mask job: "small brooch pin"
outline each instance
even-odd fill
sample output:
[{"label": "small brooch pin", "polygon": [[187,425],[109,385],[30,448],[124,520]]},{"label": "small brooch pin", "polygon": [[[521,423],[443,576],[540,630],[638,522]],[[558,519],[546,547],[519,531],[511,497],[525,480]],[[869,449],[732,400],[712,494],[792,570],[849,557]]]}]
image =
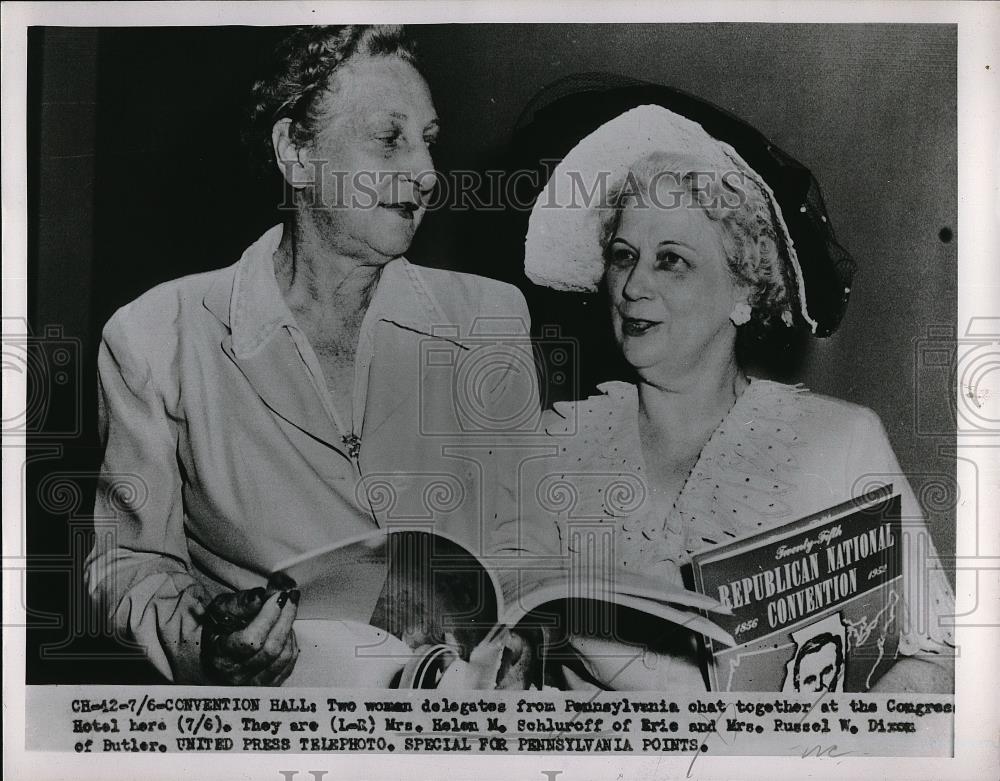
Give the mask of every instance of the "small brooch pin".
[{"label": "small brooch pin", "polygon": [[361,439],[358,435],[351,433],[342,437],[343,442],[347,448],[348,455],[353,459],[357,459],[359,457],[361,445]]}]

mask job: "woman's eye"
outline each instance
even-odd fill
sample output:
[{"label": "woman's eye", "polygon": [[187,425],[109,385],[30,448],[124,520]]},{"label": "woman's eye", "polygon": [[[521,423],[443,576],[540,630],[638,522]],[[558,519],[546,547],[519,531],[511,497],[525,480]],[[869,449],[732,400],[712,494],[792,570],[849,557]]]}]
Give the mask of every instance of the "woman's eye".
[{"label": "woman's eye", "polygon": [[389,131],[377,134],[376,135],[376,139],[386,147],[393,147],[398,143],[401,134],[397,131]]},{"label": "woman's eye", "polygon": [[669,270],[681,270],[689,268],[690,264],[681,256],[676,253],[671,252],[667,252],[660,255],[658,259],[660,267]]},{"label": "woman's eye", "polygon": [[630,248],[622,246],[613,246],[609,249],[608,259],[611,264],[617,266],[627,266],[634,262],[635,258],[635,254]]}]

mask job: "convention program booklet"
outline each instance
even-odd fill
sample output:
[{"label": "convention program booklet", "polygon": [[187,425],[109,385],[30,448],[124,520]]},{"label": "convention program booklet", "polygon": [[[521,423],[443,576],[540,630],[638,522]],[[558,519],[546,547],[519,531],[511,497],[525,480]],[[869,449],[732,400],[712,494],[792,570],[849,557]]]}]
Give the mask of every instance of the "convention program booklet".
[{"label": "convention program booklet", "polygon": [[708,616],[721,609],[715,598],[634,573],[590,569],[577,557],[527,557],[480,559],[452,538],[424,529],[394,528],[377,530],[282,562],[271,572],[272,583],[294,584],[302,591],[295,623],[337,620],[372,625],[401,640],[410,648],[437,647],[446,635],[454,645],[468,652],[503,628],[525,626],[532,611],[554,603],[570,604],[583,615],[602,615],[602,604],[629,608],[700,633],[720,648],[734,639]]},{"label": "convention program booklet", "polygon": [[899,640],[902,593],[902,541],[900,531],[900,495],[887,486],[799,521],[695,555],[685,572],[686,580],[696,591],[715,598],[732,609],[732,615],[719,615],[715,620],[736,640],[736,645],[724,645],[705,635],[707,672],[711,688],[718,691],[865,692],[894,664]]}]

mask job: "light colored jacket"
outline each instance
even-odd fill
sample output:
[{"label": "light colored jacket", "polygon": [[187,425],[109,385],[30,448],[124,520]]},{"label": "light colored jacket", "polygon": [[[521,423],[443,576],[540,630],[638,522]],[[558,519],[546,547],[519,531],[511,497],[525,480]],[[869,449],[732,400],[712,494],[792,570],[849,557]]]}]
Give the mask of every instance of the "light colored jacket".
[{"label": "light colored jacket", "polygon": [[233,266],[163,284],[118,311],[106,325],[99,353],[100,431],[105,448],[95,507],[96,545],[86,564],[85,577],[92,596],[104,604],[121,639],[139,644],[158,671],[174,682],[202,682],[198,657],[201,613],[210,597],[225,590],[262,586],[274,565],[287,558],[393,522],[423,523],[457,537],[478,554],[492,550],[496,531],[513,511],[503,449],[494,446],[499,436],[538,425],[538,391],[528,336],[529,315],[521,294],[511,285],[470,275],[417,267],[400,258],[385,266],[362,326],[356,361],[353,431],[362,439],[358,458],[352,458],[344,438],[351,426],[340,422],[315,355],[284,302],[273,274],[272,256],[283,234],[280,226],[267,231]]}]

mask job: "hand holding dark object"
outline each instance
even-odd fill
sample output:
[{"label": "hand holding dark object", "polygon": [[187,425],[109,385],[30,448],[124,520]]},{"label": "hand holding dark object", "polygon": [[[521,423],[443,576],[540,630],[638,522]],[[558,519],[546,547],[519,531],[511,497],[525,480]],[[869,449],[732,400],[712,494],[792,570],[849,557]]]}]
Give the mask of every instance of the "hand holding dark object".
[{"label": "hand holding dark object", "polygon": [[504,649],[497,677],[497,689],[527,689],[532,687],[541,690],[544,686],[542,663],[543,650],[547,641],[545,629],[541,628],[512,629],[504,635]]},{"label": "hand holding dark object", "polygon": [[203,669],[210,680],[219,684],[278,686],[292,673],[299,651],[292,627],[300,595],[298,589],[278,590],[270,582],[268,589],[260,588],[219,595],[206,609],[202,631],[201,656]]}]

